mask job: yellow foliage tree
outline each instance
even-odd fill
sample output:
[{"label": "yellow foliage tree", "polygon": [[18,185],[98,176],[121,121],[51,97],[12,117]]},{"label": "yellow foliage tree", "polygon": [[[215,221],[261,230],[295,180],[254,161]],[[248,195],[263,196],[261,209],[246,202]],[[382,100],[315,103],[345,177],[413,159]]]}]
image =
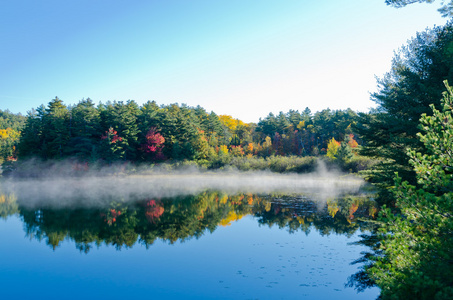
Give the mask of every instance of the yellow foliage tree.
[{"label": "yellow foliage tree", "polygon": [[264,141],[262,146],[263,150],[267,155],[271,155],[272,153],[272,141],[270,137],[268,136],[266,136],[265,141]]},{"label": "yellow foliage tree", "polygon": [[16,145],[19,141],[20,136],[20,132],[14,130],[10,128],[5,128],[7,129],[0,129],[0,163],[1,163],[5,160],[15,160],[16,158]]},{"label": "yellow foliage tree", "polygon": [[220,155],[220,153],[224,154],[228,154],[228,147],[225,145],[221,145],[219,148],[218,154],[219,153]]},{"label": "yellow foliage tree", "polygon": [[219,118],[220,122],[230,130],[230,131],[235,133],[236,130],[239,125],[244,126],[242,127],[248,128],[249,126],[249,125],[238,119],[234,119],[232,116],[228,115],[220,115]]},{"label": "yellow foliage tree", "polygon": [[253,143],[248,143],[248,145],[246,147],[246,151],[248,154],[252,154],[253,152],[254,147]]},{"label": "yellow foliage tree", "polygon": [[305,126],[305,121],[300,121],[298,125],[297,124],[297,129],[300,130],[302,130]]},{"label": "yellow foliage tree", "polygon": [[9,138],[12,140],[18,140],[20,136],[20,132],[14,130],[10,128],[5,128],[7,129],[0,129],[0,137],[1,139],[5,139]]},{"label": "yellow foliage tree", "polygon": [[333,138],[329,141],[328,145],[327,152],[326,156],[333,160],[335,160],[336,159],[336,155],[341,144],[338,142]]}]

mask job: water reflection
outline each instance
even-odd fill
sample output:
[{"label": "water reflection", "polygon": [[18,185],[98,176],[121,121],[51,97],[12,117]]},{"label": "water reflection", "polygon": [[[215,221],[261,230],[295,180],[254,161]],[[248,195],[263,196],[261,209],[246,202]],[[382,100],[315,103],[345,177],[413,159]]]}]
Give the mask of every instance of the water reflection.
[{"label": "water reflection", "polygon": [[14,194],[0,194],[0,218],[2,218],[6,219],[9,215],[13,215],[19,212],[19,208],[17,203],[17,199]]},{"label": "water reflection", "polygon": [[367,195],[351,195],[328,199],[327,203],[319,203],[305,196],[275,195],[262,196],[254,194],[241,193],[232,195],[216,191],[205,191],[196,195],[167,198],[153,198],[141,199],[134,202],[112,201],[104,207],[55,208],[43,206],[30,207],[22,205],[13,194],[0,195],[0,217],[4,218],[17,213],[23,221],[26,234],[29,238],[43,241],[54,250],[66,239],[73,240],[80,251],[87,253],[94,247],[102,245],[113,245],[117,250],[139,244],[149,247],[158,239],[172,244],[178,241],[182,242],[194,238],[199,238],[207,233],[212,233],[220,226],[227,226],[247,215],[253,216],[261,226],[277,226],[290,232],[302,231],[308,234],[314,228],[323,235],[336,234],[351,235],[358,230],[367,230],[367,223],[361,222],[361,218],[373,217],[376,211],[373,201]]}]

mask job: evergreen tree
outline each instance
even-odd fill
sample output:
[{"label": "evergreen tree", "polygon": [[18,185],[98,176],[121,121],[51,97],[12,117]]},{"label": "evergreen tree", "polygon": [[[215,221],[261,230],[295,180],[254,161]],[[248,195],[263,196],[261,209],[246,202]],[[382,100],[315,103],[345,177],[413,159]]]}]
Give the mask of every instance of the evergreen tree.
[{"label": "evergreen tree", "polygon": [[340,161],[342,166],[345,166],[353,157],[353,155],[352,150],[347,141],[343,141],[340,145],[336,154],[337,159]]},{"label": "evergreen tree", "polygon": [[286,116],[283,112],[280,112],[277,118],[277,131],[279,134],[283,134],[286,130],[290,124]]},{"label": "evergreen tree", "polygon": [[34,155],[39,155],[41,151],[42,143],[40,136],[42,131],[42,124],[41,120],[39,116],[38,110],[33,109],[28,112],[26,123],[21,135],[20,140],[18,147],[19,155],[20,158],[30,157]]},{"label": "evergreen tree", "polygon": [[329,140],[335,136],[336,129],[333,117],[333,112],[329,109],[325,109],[315,113],[313,119],[314,132],[315,132],[317,137],[316,144],[317,149],[327,149],[327,145]]},{"label": "evergreen tree", "polygon": [[210,146],[214,147],[218,146],[222,144],[226,144],[229,138],[228,136],[225,132],[226,130],[220,121],[218,116],[213,112],[211,112],[208,116],[208,122],[206,130],[206,133],[208,140]]},{"label": "evergreen tree", "polygon": [[369,256],[374,262],[365,267],[367,278],[373,280],[381,289],[381,299],[453,299],[453,293],[453,151],[453,89],[446,84],[447,90],[441,104],[442,111],[437,110],[434,105],[430,105],[433,116],[423,114],[421,118],[422,132],[417,135],[427,150],[422,153],[412,149],[408,151],[411,166],[415,169],[418,186],[411,185],[408,181],[403,182],[398,178],[395,186],[392,190],[395,194],[401,214],[397,214],[385,207],[379,216],[383,225],[379,237],[379,250],[375,256]]},{"label": "evergreen tree", "polygon": [[129,100],[125,105],[122,101],[110,103],[107,104],[101,115],[101,123],[103,130],[107,131],[111,128],[118,132],[118,135],[123,139],[119,142],[124,152],[124,160],[133,160],[137,157],[139,146],[138,134],[140,133],[137,122],[137,119],[140,114],[140,110],[137,104],[133,101]]},{"label": "evergreen tree", "polygon": [[147,133],[149,129],[154,127],[157,129],[161,129],[161,121],[159,118],[158,113],[160,109],[156,102],[154,101],[148,101],[140,107],[140,113],[137,120],[138,120],[139,129],[142,134],[143,135]]},{"label": "evergreen tree", "polygon": [[262,133],[262,137],[263,141],[267,136],[273,136],[276,131],[277,133],[278,129],[278,123],[276,118],[274,114],[273,113],[269,113],[269,114],[266,118],[262,119],[260,117],[260,119],[257,125],[256,132]]},{"label": "evergreen tree", "polygon": [[100,150],[102,157],[107,163],[111,163],[115,161],[122,160],[124,159],[125,155],[124,143],[122,143],[123,139],[121,136],[119,136],[117,131],[110,127],[101,138],[102,141],[100,146]]},{"label": "evergreen tree", "polygon": [[303,121],[303,117],[302,116],[299,112],[300,111],[294,110],[289,110],[287,114],[287,120],[288,120],[290,124],[292,124],[294,128],[302,121]]},{"label": "evergreen tree", "polygon": [[70,138],[69,123],[69,113],[68,108],[64,105],[62,100],[56,97],[49,102],[48,106],[43,113],[42,120],[42,130],[41,139],[43,142],[43,147],[42,149],[44,158],[52,159],[53,158],[63,158],[65,148]]},{"label": "evergreen tree", "polygon": [[415,173],[410,167],[406,151],[408,147],[423,153],[423,145],[416,137],[418,131],[418,121],[423,113],[430,114],[429,104],[434,104],[438,109],[443,89],[442,82],[446,79],[453,81],[453,24],[449,22],[443,27],[435,27],[418,34],[404,47],[394,57],[391,71],[378,81],[379,91],[372,94],[372,98],[378,105],[377,109],[368,114],[361,114],[356,128],[360,135],[367,143],[362,149],[361,154],[372,157],[381,158],[382,162],[375,167],[370,179],[382,187],[381,196],[385,197],[382,201],[388,201],[392,198],[385,193],[386,189],[393,185],[393,175],[395,171],[405,180],[415,184]]},{"label": "evergreen tree", "polygon": [[25,127],[26,117],[21,114],[16,114],[12,113],[8,110],[2,111],[0,108],[0,129],[3,129],[10,128],[15,131],[19,132],[23,129],[24,125]]},{"label": "evergreen tree", "polygon": [[71,108],[70,115],[71,116],[70,123],[71,137],[68,143],[66,151],[67,155],[74,156],[84,159],[96,160],[98,157],[99,149],[98,149],[101,136],[100,119],[100,115],[91,99],[82,100],[75,106]]}]

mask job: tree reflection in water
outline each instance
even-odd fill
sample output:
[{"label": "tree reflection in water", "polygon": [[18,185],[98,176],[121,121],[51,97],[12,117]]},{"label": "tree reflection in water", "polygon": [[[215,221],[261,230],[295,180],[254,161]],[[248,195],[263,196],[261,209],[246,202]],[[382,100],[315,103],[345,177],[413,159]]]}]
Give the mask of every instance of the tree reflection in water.
[{"label": "tree reflection in water", "polygon": [[172,244],[178,241],[183,242],[192,238],[199,238],[207,232],[213,232],[219,226],[226,226],[246,215],[254,216],[260,225],[277,226],[290,232],[303,231],[308,234],[313,227],[323,235],[328,235],[333,233],[351,235],[359,229],[363,231],[369,229],[369,223],[360,221],[364,218],[374,217],[376,210],[374,203],[368,196],[345,196],[322,203],[316,202],[303,196],[238,194],[232,195],[214,191],[206,191],[197,195],[158,199],[146,199],[133,202],[112,201],[107,207],[83,208],[65,208],[37,207],[31,208],[20,205],[20,201],[12,195],[0,195],[0,217],[5,219],[8,215],[19,214],[24,223],[27,237],[45,241],[54,251],[64,239],[73,240],[78,250],[88,253],[93,246],[111,245],[118,249],[139,244],[149,247],[158,239]]}]

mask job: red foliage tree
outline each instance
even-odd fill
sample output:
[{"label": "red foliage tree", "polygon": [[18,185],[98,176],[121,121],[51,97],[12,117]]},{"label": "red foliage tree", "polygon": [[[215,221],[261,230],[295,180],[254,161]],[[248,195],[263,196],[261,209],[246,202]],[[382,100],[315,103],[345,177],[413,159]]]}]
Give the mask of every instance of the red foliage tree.
[{"label": "red foliage tree", "polygon": [[145,154],[145,155],[154,160],[160,160],[164,159],[164,157],[162,153],[163,147],[164,149],[165,138],[159,133],[155,127],[151,127],[148,131],[145,137],[145,141],[146,142],[141,145],[141,149]]},{"label": "red foliage tree", "polygon": [[117,142],[118,141],[122,141],[122,137],[120,137],[117,135],[117,131],[115,131],[111,126],[108,131],[105,132],[105,135],[104,135],[100,138],[104,140],[107,139],[108,139],[109,143],[113,144]]},{"label": "red foliage tree", "polygon": [[354,138],[354,135],[353,134],[349,134],[348,146],[349,145],[352,149],[353,147],[353,149],[358,147],[358,143],[357,142]]}]

